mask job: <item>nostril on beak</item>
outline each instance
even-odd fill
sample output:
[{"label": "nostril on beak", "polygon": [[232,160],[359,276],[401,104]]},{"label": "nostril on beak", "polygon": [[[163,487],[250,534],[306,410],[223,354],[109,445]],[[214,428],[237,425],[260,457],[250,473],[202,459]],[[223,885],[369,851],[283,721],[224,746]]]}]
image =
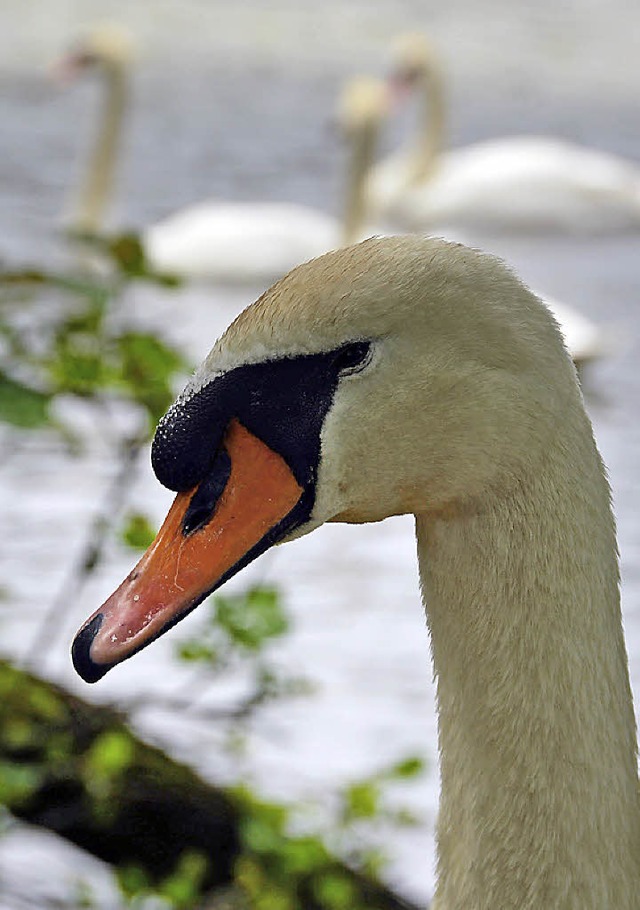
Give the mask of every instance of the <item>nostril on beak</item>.
[{"label": "nostril on beak", "polygon": [[83,680],[88,683],[94,683],[101,679],[109,669],[109,665],[102,665],[94,663],[90,655],[90,649],[95,637],[100,629],[104,618],[103,613],[98,613],[80,631],[75,637],[71,651],[74,668]]}]

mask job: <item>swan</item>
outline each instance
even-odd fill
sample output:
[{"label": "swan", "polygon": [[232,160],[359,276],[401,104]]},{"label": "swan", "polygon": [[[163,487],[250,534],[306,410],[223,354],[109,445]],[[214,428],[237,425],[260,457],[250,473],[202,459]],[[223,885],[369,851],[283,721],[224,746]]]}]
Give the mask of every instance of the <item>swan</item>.
[{"label": "swan", "polygon": [[[321,212],[293,203],[204,203],[193,205],[146,229],[141,238],[146,259],[153,270],[195,279],[232,282],[274,280],[299,263],[341,245],[363,238],[370,205],[366,194],[381,126],[389,111],[389,96],[378,80],[358,76],[348,82],[339,100],[336,122],[352,146],[347,178],[343,224]],[[127,32],[115,25],[103,25],[95,29],[64,61],[64,70],[69,77],[83,69],[97,67],[104,73],[106,92],[102,123],[77,208],[76,229],[81,233],[98,234],[111,193],[126,101],[126,86],[133,45]],[[573,360],[580,367],[611,352],[611,346],[606,344],[599,329],[567,306],[546,300],[559,322]]]},{"label": "swan", "polygon": [[105,84],[102,108],[98,130],[89,159],[85,178],[80,187],[72,222],[73,229],[81,234],[96,234],[100,232],[115,184],[118,152],[121,141],[128,98],[128,78],[130,61],[133,53],[133,45],[131,37],[127,31],[114,23],[104,23],[94,28],[83,40],[76,43],[54,68],[61,82],[68,83],[86,70],[99,69]]},{"label": "swan", "polygon": [[[380,81],[365,77],[356,77],[348,83],[339,100],[336,124],[347,137],[351,147],[343,217],[340,221],[321,211],[288,202],[205,202],[188,207],[147,228],[141,238],[146,260],[153,270],[186,278],[206,280],[259,282],[275,280],[300,262],[365,236],[365,178],[373,160],[379,127],[387,112],[387,90]],[[127,34],[115,26],[103,26],[90,33],[65,61],[65,70],[70,75],[87,68],[97,68],[104,76],[105,104],[97,140],[79,201],[74,227],[82,233],[99,233],[114,181],[115,165],[126,103],[128,74],[131,56],[131,41]]]},{"label": "swan", "polygon": [[438,227],[471,229],[539,231],[565,231],[581,235],[640,229],[640,164],[597,150],[550,137],[531,135],[507,136],[444,152],[445,109],[441,70],[434,52],[422,35],[412,34],[399,39],[396,54],[398,60],[394,80],[399,86],[421,88],[423,110],[416,144],[382,161],[372,174],[367,193],[374,211],[389,218],[397,226],[411,230]]},{"label": "swan", "polygon": [[326,522],[367,523],[405,512],[415,515],[419,569],[437,686],[441,788],[437,841],[436,910],[604,910],[637,910],[640,891],[640,820],[635,723],[621,619],[616,541],[608,484],[570,360],[549,310],[494,257],[442,240],[409,235],[369,240],[325,255],[293,270],[234,320],[159,425],[151,452],[156,476],[177,495],[154,544],[114,594],[85,622],[72,645],[74,667],[87,682],[94,682],[175,624],[211,591],[273,545],[306,534]]}]

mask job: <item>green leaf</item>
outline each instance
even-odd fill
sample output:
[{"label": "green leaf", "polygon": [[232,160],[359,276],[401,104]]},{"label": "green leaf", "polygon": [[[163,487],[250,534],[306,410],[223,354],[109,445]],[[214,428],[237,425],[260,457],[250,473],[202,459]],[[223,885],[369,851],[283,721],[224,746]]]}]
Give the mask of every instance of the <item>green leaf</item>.
[{"label": "green leaf", "polygon": [[98,297],[91,297],[88,303],[81,309],[73,312],[62,321],[57,328],[56,335],[58,342],[72,334],[81,334],[95,336],[102,330],[106,308],[106,298],[101,293]]},{"label": "green leaf", "polygon": [[132,864],[116,868],[117,883],[123,896],[129,901],[136,896],[144,893],[148,893],[150,889],[150,880],[148,875],[144,869],[139,866]]},{"label": "green leaf", "polygon": [[57,721],[67,717],[67,710],[62,699],[48,689],[45,684],[31,686],[29,692],[30,707],[41,719]]},{"label": "green leaf", "polygon": [[257,651],[267,639],[285,634],[289,627],[289,621],[283,610],[279,593],[276,588],[262,587],[254,587],[245,593],[234,595],[215,597],[214,620],[226,633],[234,643],[249,650]]},{"label": "green leaf", "polygon": [[124,526],[121,532],[121,539],[128,547],[138,550],[145,550],[151,545],[157,533],[147,517],[140,513],[129,513],[125,518]]},{"label": "green leaf", "polygon": [[20,751],[32,745],[37,735],[37,727],[30,717],[24,716],[19,716],[13,715],[10,711],[6,717],[3,710],[3,721],[0,730],[0,740],[3,745],[3,751],[7,751],[11,752]]},{"label": "green leaf", "polygon": [[358,890],[353,882],[346,875],[336,872],[325,872],[322,876],[317,878],[313,883],[313,894],[322,907],[328,910],[351,910],[358,905]]},{"label": "green leaf", "polygon": [[0,802],[10,808],[18,806],[26,802],[39,786],[44,778],[44,771],[31,765],[0,761]]},{"label": "green leaf", "polygon": [[182,642],[178,647],[178,655],[184,662],[203,662],[216,664],[218,657],[218,652],[211,646],[195,639]]},{"label": "green leaf", "polygon": [[242,893],[247,899],[241,903],[254,910],[300,910],[300,903],[295,894],[296,888],[296,882],[288,883],[286,890],[272,880],[259,861],[255,861],[242,854],[235,863],[234,878]]},{"label": "green leaf", "polygon": [[82,335],[73,335],[59,342],[55,355],[48,364],[50,376],[57,393],[69,393],[84,397],[91,396],[107,387],[112,380],[113,370],[106,359],[97,339]]},{"label": "green leaf", "polygon": [[174,395],[172,381],[176,373],[187,371],[187,363],[179,352],[151,333],[133,332],[125,332],[116,341],[120,362],[120,372],[119,383],[135,401],[144,406],[155,421],[160,419],[173,401]]},{"label": "green leaf", "polygon": [[284,833],[289,819],[290,811],[286,805],[270,802],[257,798],[250,789],[242,784],[229,791],[237,801],[240,810],[244,818],[258,820],[280,834]]},{"label": "green leaf", "polygon": [[114,261],[125,274],[132,276],[143,275],[147,270],[146,259],[143,245],[140,236],[133,232],[124,232],[108,240],[106,246]]},{"label": "green leaf", "polygon": [[368,819],[375,817],[379,813],[380,803],[380,792],[379,787],[374,781],[365,781],[352,784],[346,788],[343,799],[343,816],[345,820]]},{"label": "green leaf", "polygon": [[31,429],[41,427],[49,423],[48,410],[51,396],[16,381],[0,371],[0,420],[18,427]]},{"label": "green leaf", "polygon": [[328,859],[327,851],[321,840],[315,837],[308,836],[288,839],[283,843],[279,853],[279,857],[285,876],[309,874],[326,866]]},{"label": "green leaf", "polygon": [[395,825],[399,827],[415,827],[420,824],[420,819],[409,807],[401,807],[387,813],[388,819]]},{"label": "green leaf", "polygon": [[204,854],[195,850],[188,850],[183,853],[173,873],[163,880],[157,890],[158,894],[168,899],[173,907],[182,909],[196,906],[202,894],[202,885],[210,863]]},{"label": "green leaf", "polygon": [[110,780],[121,775],[132,763],[135,757],[135,747],[129,735],[124,732],[115,730],[105,732],[96,738],[88,752],[86,758],[88,772],[101,780]]},{"label": "green leaf", "polygon": [[412,778],[417,776],[424,772],[425,766],[424,760],[418,756],[409,756],[391,767],[384,776],[396,778]]},{"label": "green leaf", "polygon": [[260,854],[273,853],[279,851],[283,843],[283,834],[265,818],[255,817],[245,818],[240,827],[240,835],[245,848],[252,852]]},{"label": "green leaf", "polygon": [[388,863],[388,857],[382,849],[378,847],[371,847],[359,853],[358,864],[365,873],[375,880],[380,879],[382,871]]}]

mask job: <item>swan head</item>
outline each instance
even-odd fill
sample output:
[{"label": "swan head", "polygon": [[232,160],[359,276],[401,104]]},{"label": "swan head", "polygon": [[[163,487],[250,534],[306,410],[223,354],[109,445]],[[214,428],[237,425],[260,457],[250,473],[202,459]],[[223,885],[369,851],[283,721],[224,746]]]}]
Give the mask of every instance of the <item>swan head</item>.
[{"label": "swan head", "polygon": [[336,116],[337,126],[344,135],[349,137],[363,129],[370,128],[377,128],[387,115],[389,111],[389,92],[384,82],[374,77],[360,76],[349,79],[339,98]]},{"label": "swan head", "polygon": [[127,67],[134,55],[134,45],[130,33],[122,26],[116,23],[103,23],[96,26],[77,42],[64,58],[58,68],[61,73],[67,78],[73,78],[83,71],[93,69],[103,69],[107,72],[121,70]]},{"label": "swan head", "polygon": [[425,36],[418,32],[409,32],[396,37],[392,45],[391,54],[391,82],[397,92],[410,91],[435,71],[439,69],[437,55],[431,44]]},{"label": "swan head", "polygon": [[497,259],[461,246],[426,237],[375,238],[328,254],[293,270],[232,322],[157,429],[151,459],[159,480],[178,494],[157,540],[121,587],[84,625],[74,643],[74,664],[85,680],[93,681],[169,628],[219,585],[270,546],[304,534],[328,521],[367,522],[406,512],[452,514],[514,484],[538,463],[577,397],[575,375],[556,325],[546,308]]}]

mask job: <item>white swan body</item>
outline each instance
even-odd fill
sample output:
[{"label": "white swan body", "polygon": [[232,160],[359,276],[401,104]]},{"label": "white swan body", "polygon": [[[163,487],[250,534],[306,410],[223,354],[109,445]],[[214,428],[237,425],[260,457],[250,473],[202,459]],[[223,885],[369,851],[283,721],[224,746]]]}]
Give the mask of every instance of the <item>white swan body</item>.
[{"label": "white swan body", "polygon": [[560,230],[575,233],[600,233],[640,229],[640,168],[615,156],[566,142],[539,136],[516,136],[479,143],[444,153],[425,182],[394,194],[393,181],[397,189],[401,182],[400,174],[379,173],[378,184],[372,184],[372,194],[388,216],[410,229],[449,225],[492,230],[506,229],[544,231]]},{"label": "white swan body", "polygon": [[[365,177],[371,165],[382,119],[386,116],[387,90],[378,80],[361,77],[350,80],[340,97],[337,119],[340,128],[347,136],[351,145],[343,218],[339,220],[321,211],[293,203],[206,201],[181,210],[143,231],[140,238],[146,258],[154,270],[185,278],[238,282],[273,281],[301,262],[368,235],[365,205]],[[96,233],[100,231],[113,184],[118,145],[126,103],[128,74],[131,52],[129,37],[118,28],[103,26],[90,35],[67,59],[66,68],[71,72],[86,67],[98,67],[105,80],[105,104],[99,132],[85,183],[81,191],[76,226],[81,232]]]},{"label": "white swan body", "polygon": [[213,278],[227,282],[272,279],[284,274],[296,265],[341,245],[342,232],[340,223],[331,216],[304,206],[285,203],[201,203],[179,212],[144,230],[144,250],[149,263],[154,270],[206,280]]},{"label": "white swan body", "polygon": [[311,531],[328,520],[359,523],[408,512],[416,517],[419,567],[437,682],[441,782],[436,910],[637,910],[640,891],[640,811],[635,724],[621,621],[615,531],[607,482],[573,369],[554,321],[544,306],[497,259],[444,241],[408,236],[376,239],[323,256],[290,272],[233,322],[158,427],[152,453],[153,466],[164,485],[180,490],[155,543],[120,587],[87,622],[74,641],[74,665],[92,682],[170,627],[210,590],[273,544]]},{"label": "white swan body", "polygon": [[262,282],[275,280],[300,263],[368,235],[365,190],[366,177],[372,163],[380,127],[387,110],[387,92],[379,80],[359,76],[349,81],[340,96],[337,123],[350,142],[343,220],[338,220],[320,211],[292,203],[231,203],[215,202],[196,205],[169,217],[144,231],[143,244],[148,261],[156,270],[196,279],[212,279],[229,282],[242,281]]},{"label": "white swan body", "polygon": [[272,280],[283,275],[296,265],[366,235],[366,178],[373,161],[379,130],[387,109],[387,91],[378,80],[360,77],[349,81],[340,97],[337,122],[351,144],[346,183],[343,220],[339,221],[322,212],[291,203],[205,203],[178,213],[150,228],[144,234],[145,255],[156,270],[197,278],[229,281],[248,280],[255,281]]},{"label": "white swan body", "polygon": [[400,39],[397,49],[397,77],[401,83],[421,89],[422,115],[415,144],[383,161],[375,168],[368,188],[371,207],[404,229],[478,228],[491,231],[564,231],[579,234],[593,234],[640,229],[640,163],[625,160],[617,156],[550,137],[523,135],[485,141],[449,151],[444,151],[445,109],[441,70],[435,54],[421,35],[411,34]]}]

